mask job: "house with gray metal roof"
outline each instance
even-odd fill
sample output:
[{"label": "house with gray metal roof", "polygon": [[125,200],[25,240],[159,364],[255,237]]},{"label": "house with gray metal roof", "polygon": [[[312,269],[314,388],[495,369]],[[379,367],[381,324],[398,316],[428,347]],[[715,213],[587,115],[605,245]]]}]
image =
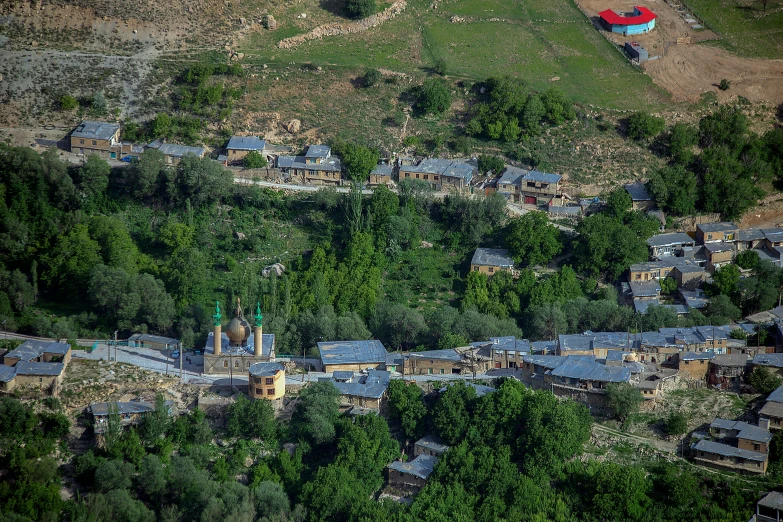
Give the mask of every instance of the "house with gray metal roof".
[{"label": "house with gray metal roof", "polygon": [[15,366],[14,387],[18,388],[23,387],[33,387],[47,390],[55,396],[60,386],[65,366],[63,363],[42,362],[33,362],[19,361]]},{"label": "house with gray metal roof", "polygon": [[164,156],[167,164],[172,165],[177,165],[185,155],[192,155],[201,158],[205,157],[206,149],[203,147],[195,147],[169,143],[160,140],[156,140],[147,145],[146,149],[155,149],[161,152]]},{"label": "house with gray metal roof", "polygon": [[625,184],[624,188],[631,197],[633,210],[640,210],[645,211],[654,207],[655,203],[652,197],[648,192],[644,183],[638,182],[638,183]]},{"label": "house with gray metal roof", "polygon": [[574,359],[569,358],[565,362],[549,372],[552,376],[555,384],[588,389],[604,389],[609,383],[630,382],[631,372],[628,368],[621,366],[609,366],[593,361]]},{"label": "house with gray metal roof", "polygon": [[432,473],[438,461],[438,458],[427,454],[420,454],[411,460],[406,462],[400,461],[394,461],[388,466],[389,482],[389,486],[401,490],[416,493],[425,485],[428,478]]},{"label": "house with gray metal roof", "polygon": [[438,457],[442,456],[449,448],[441,439],[433,435],[427,435],[415,442],[414,449],[414,455],[417,456],[423,454]]},{"label": "house with gray metal roof", "polygon": [[704,439],[692,446],[692,453],[694,460],[702,464],[714,467],[718,467],[741,472],[746,472],[756,474],[763,474],[766,472],[768,460],[768,454],[745,449]]},{"label": "house with gray metal roof", "polygon": [[120,140],[120,124],[84,120],[72,132],[70,136],[70,149],[72,153],[88,155],[89,154],[96,154],[105,158],[120,159],[125,152],[131,152],[132,144],[123,144]]},{"label": "house with gray metal roof", "polygon": [[8,366],[4,365],[0,365],[0,391],[7,393],[12,391],[14,387],[15,382],[16,371],[15,367]]},{"label": "house with gray metal roof", "polygon": [[370,369],[384,369],[387,357],[387,351],[381,342],[377,340],[362,340],[360,341],[330,341],[317,343],[323,371],[330,373],[343,370],[354,371]]},{"label": "house with gray metal roof", "polygon": [[473,272],[479,272],[491,276],[501,270],[508,271],[513,271],[514,265],[514,260],[510,257],[507,249],[481,248],[475,249],[471,262],[470,270]]},{"label": "house with gray metal roof", "polygon": [[[95,434],[103,434],[108,427],[110,415],[116,415],[119,422],[122,427],[140,424],[145,416],[154,413],[156,407],[155,403],[143,401],[132,401],[128,402],[105,402],[93,403],[88,407],[88,411],[92,416],[93,429]],[[175,406],[173,401],[168,400],[164,403],[167,408],[168,415],[172,414]]]},{"label": "house with gray metal roof", "polygon": [[64,343],[49,341],[43,341],[30,339],[25,341],[15,349],[4,354],[3,363],[8,366],[15,366],[19,361],[28,362],[41,362],[45,363],[54,362],[60,362],[67,365],[71,358],[71,348],[68,343]]},{"label": "house with gray metal roof", "polygon": [[668,233],[655,235],[647,239],[647,243],[650,249],[650,257],[653,259],[659,259],[664,257],[682,255],[684,249],[689,247],[692,248],[695,246],[695,240],[685,233]]},{"label": "house with gray metal roof", "polygon": [[757,502],[755,515],[748,522],[778,522],[783,521],[783,493],[776,491],[772,491],[764,496],[762,499]]},{"label": "house with gray metal roof", "polygon": [[460,190],[467,188],[477,171],[475,162],[462,159],[428,158],[422,160],[416,165],[409,165],[399,164],[399,181],[417,179],[428,183],[432,189],[437,191]]},{"label": "house with gray metal roof", "polygon": [[391,372],[379,370],[368,370],[367,372],[355,373],[351,379],[345,381],[341,380],[331,379],[334,385],[340,393],[343,403],[353,406],[372,409],[379,411],[383,402],[385,399],[391,376]]},{"label": "house with gray metal roof", "polygon": [[330,148],[325,145],[309,145],[303,155],[295,156],[282,155],[277,157],[277,166],[286,177],[293,178],[306,184],[321,185],[340,185],[342,180],[342,164],[339,158],[332,156]]},{"label": "house with gray metal roof", "polygon": [[698,244],[705,244],[712,242],[719,242],[723,241],[730,242],[735,241],[739,235],[739,228],[734,222],[713,222],[711,223],[705,223],[697,225],[696,229],[695,238]]},{"label": "house with gray metal roof", "polygon": [[765,425],[769,430],[773,430],[777,431],[783,429],[783,402],[767,401],[759,411],[759,425]]},{"label": "house with gray metal roof", "polygon": [[268,161],[272,160],[271,151],[267,150],[267,145],[266,141],[255,136],[232,136],[229,140],[226,149],[226,161],[229,163],[241,162],[251,151],[256,152]]},{"label": "house with gray metal roof", "polygon": [[370,173],[368,186],[388,185],[393,182],[394,167],[389,164],[378,164]]}]

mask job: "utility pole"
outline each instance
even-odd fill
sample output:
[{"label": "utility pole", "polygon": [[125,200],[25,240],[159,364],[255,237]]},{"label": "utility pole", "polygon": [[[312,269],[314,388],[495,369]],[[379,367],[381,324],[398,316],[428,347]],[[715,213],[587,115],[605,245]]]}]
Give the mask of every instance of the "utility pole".
[{"label": "utility pole", "polygon": [[169,342],[166,342],[165,346],[166,350],[166,375],[168,375],[169,363]]},{"label": "utility pole", "polygon": [[115,363],[119,362],[118,361],[117,356],[117,347],[118,331],[115,331],[114,334],[114,339],[115,357]]},{"label": "utility pole", "polygon": [[178,344],[179,350],[179,357],[180,377],[180,384],[182,383],[183,373],[183,350],[181,344],[181,343]]},{"label": "utility pole", "polygon": [[229,368],[230,386],[233,386],[233,353],[230,349],[229,352],[229,357],[230,361]]}]

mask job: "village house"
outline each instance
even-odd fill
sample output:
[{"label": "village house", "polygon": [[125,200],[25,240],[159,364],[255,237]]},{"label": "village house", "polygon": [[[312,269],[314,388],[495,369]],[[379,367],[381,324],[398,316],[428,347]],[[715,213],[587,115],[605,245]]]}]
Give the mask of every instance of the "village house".
[{"label": "village house", "polygon": [[633,346],[630,336],[622,332],[591,332],[582,334],[562,334],[558,336],[558,342],[557,355],[563,356],[574,355],[589,355],[595,358],[604,359],[606,358],[608,350],[621,349],[631,350]]},{"label": "village house", "polygon": [[783,429],[783,403],[771,401],[767,401],[759,411],[759,423],[763,422],[767,423],[769,429],[777,431]]},{"label": "village house", "polygon": [[548,204],[550,201],[562,198],[562,194],[559,186],[562,176],[556,174],[546,173],[535,170],[528,171],[517,167],[507,166],[497,182],[497,191],[512,202],[540,206]]},{"label": "village house", "polygon": [[552,383],[575,388],[580,388],[588,390],[597,390],[604,389],[611,383],[629,382],[631,377],[631,370],[622,366],[608,366],[599,362],[569,357],[563,363],[550,371],[552,378]]},{"label": "village house", "polygon": [[734,244],[730,242],[722,242],[717,241],[713,242],[709,242],[704,245],[705,256],[707,260],[706,268],[709,273],[713,273],[718,269],[726,265],[730,264],[735,256],[735,251]]},{"label": "village house", "polygon": [[523,357],[531,353],[533,349],[530,342],[526,339],[518,339],[513,336],[507,336],[503,337],[492,337],[488,341],[471,343],[472,346],[478,348],[480,354],[489,358],[491,367],[496,369],[517,368],[521,367],[523,363]]},{"label": "village house", "polygon": [[652,209],[655,205],[654,199],[649,194],[644,183],[638,183],[626,184],[624,187],[626,191],[630,196],[632,201],[632,210],[646,211]]},{"label": "village house", "polygon": [[4,365],[0,365],[0,392],[10,393],[15,387],[15,383],[16,369],[13,367]]},{"label": "village house", "polygon": [[254,136],[232,136],[229,141],[226,147],[227,157],[227,162],[231,164],[242,161],[251,151],[255,151],[268,161],[272,159],[267,152],[266,147],[266,141]]},{"label": "village house", "polygon": [[202,159],[207,151],[204,147],[195,147],[169,143],[160,140],[156,140],[147,145],[146,148],[151,149],[155,149],[161,152],[164,156],[167,165],[175,165],[179,164],[183,157],[187,155],[192,155]]},{"label": "village house", "polygon": [[19,361],[13,368],[15,372],[13,387],[17,388],[28,387],[32,387],[46,390],[56,397],[58,393],[65,367],[64,363],[36,362]]},{"label": "village house", "polygon": [[439,458],[449,449],[449,446],[445,444],[437,437],[433,435],[427,435],[415,442],[414,449],[414,456],[423,455],[427,455]]},{"label": "village house", "polygon": [[120,124],[91,121],[82,121],[70,135],[70,152],[78,154],[96,154],[104,158],[119,159],[123,156],[124,152],[129,152],[131,149],[131,144],[123,144],[120,140]]},{"label": "village house", "polygon": [[695,260],[672,256],[664,256],[661,260],[636,263],[630,266],[628,278],[629,282],[640,282],[663,279],[667,277],[671,277],[675,279],[679,286],[692,286],[704,281],[709,275]]},{"label": "village house", "polygon": [[783,521],[783,493],[774,491],[765,495],[762,499],[757,502],[755,515],[748,522],[779,522]]},{"label": "village house", "polygon": [[710,363],[710,368],[708,376],[708,384],[715,386],[720,386],[722,389],[735,388],[739,387],[745,374],[750,359],[746,354],[738,353],[730,354],[718,354]]},{"label": "village house", "polygon": [[477,349],[468,347],[462,348],[414,352],[405,355],[405,375],[454,375],[474,373],[483,373],[490,369],[490,358],[479,354]]},{"label": "village house", "polygon": [[754,356],[751,362],[751,371],[755,370],[756,367],[766,367],[773,373],[783,377],[783,353],[761,353]]},{"label": "village house", "polygon": [[665,391],[669,391],[676,388],[676,378],[679,372],[673,369],[663,369],[655,372],[641,372],[632,376],[631,384],[632,384],[641,391],[645,400],[653,400],[661,397]]},{"label": "village house", "polygon": [[483,273],[491,277],[500,270],[513,272],[514,265],[514,261],[508,254],[508,249],[477,248],[472,256],[470,271]]},{"label": "village house", "polygon": [[158,350],[177,349],[181,348],[181,343],[178,339],[148,334],[133,334],[128,338],[127,343],[129,347],[138,348],[146,348]]},{"label": "village house", "polygon": [[[92,422],[95,435],[104,433],[108,426],[110,415],[116,415],[122,427],[139,425],[146,416],[154,412],[156,407],[154,403],[142,401],[133,401],[131,402],[103,402],[90,404],[88,411],[92,416]],[[173,401],[167,400],[165,403],[171,416],[174,406]]]},{"label": "village house", "polygon": [[385,401],[391,376],[390,372],[381,370],[368,370],[364,372],[335,371],[331,379],[327,378],[324,380],[331,380],[340,393],[343,406],[351,406],[368,409],[376,412],[380,411]]},{"label": "village house", "polygon": [[282,364],[274,362],[262,362],[251,365],[248,371],[248,395],[253,399],[277,400],[283,398],[285,394],[285,368]]},{"label": "village house", "polygon": [[710,436],[715,439],[721,442],[736,443],[738,448],[762,453],[769,453],[769,445],[773,437],[766,426],[757,426],[741,421],[735,421],[717,418],[710,425]]},{"label": "village house", "polygon": [[692,454],[694,459],[701,464],[714,467],[718,467],[740,472],[755,474],[765,474],[768,462],[768,455],[763,453],[743,449],[730,445],[712,441],[706,439],[702,439],[692,446]]},{"label": "village house", "polygon": [[3,363],[7,366],[14,366],[20,362],[61,363],[65,366],[71,361],[71,348],[69,344],[65,343],[33,340],[31,339],[24,342],[15,349],[6,353],[3,357]]},{"label": "village house", "polygon": [[453,160],[438,158],[428,158],[422,160],[416,165],[399,163],[398,172],[398,178],[400,182],[406,179],[417,179],[427,182],[434,191],[460,191],[466,189],[476,172],[478,167],[462,159]]},{"label": "village house", "polygon": [[714,222],[697,225],[695,236],[697,243],[703,245],[712,242],[732,242],[738,239],[739,229],[733,222]]},{"label": "village house", "polygon": [[697,381],[704,381],[708,373],[711,361],[716,355],[712,352],[684,352],[679,354],[678,363],[677,367],[681,374],[690,380]]},{"label": "village house", "polygon": [[317,342],[320,355],[322,372],[332,373],[336,371],[357,371],[369,369],[384,370],[388,353],[382,343],[377,340],[363,340],[359,341],[339,341]]},{"label": "village house", "polygon": [[396,461],[392,462],[388,467],[388,481],[390,486],[402,491],[406,491],[412,493],[417,493],[426,483],[428,478],[432,473],[439,458],[425,454],[420,454],[408,462]]},{"label": "village house", "polygon": [[670,233],[654,235],[647,239],[647,243],[650,250],[650,258],[654,260],[666,257],[673,256],[683,257],[687,250],[692,250],[695,246],[695,240],[685,233]]},{"label": "village house", "polygon": [[370,173],[368,182],[368,186],[373,187],[381,185],[391,185],[393,182],[393,166],[386,164],[378,164]]},{"label": "village house", "polygon": [[277,166],[286,177],[300,177],[305,184],[337,186],[341,184],[342,176],[342,166],[339,158],[332,156],[330,147],[326,145],[309,145],[304,152],[304,155],[296,156],[278,156],[277,161]]}]

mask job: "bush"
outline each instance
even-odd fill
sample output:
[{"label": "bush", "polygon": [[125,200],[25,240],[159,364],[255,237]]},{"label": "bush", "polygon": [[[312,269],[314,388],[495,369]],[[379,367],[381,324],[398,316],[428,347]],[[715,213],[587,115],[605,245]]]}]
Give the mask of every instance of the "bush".
[{"label": "bush", "polygon": [[267,162],[266,158],[257,151],[251,151],[244,157],[243,162],[244,167],[249,169],[258,168],[263,168],[267,166]]},{"label": "bush", "polygon": [[416,107],[419,111],[425,114],[440,114],[446,111],[451,105],[451,94],[448,86],[444,80],[431,78],[425,81],[416,91],[417,98]]},{"label": "bush", "polygon": [[91,102],[91,107],[94,114],[98,115],[102,115],[106,114],[107,110],[107,102],[105,97],[102,91],[97,91],[93,96]]},{"label": "bush", "polygon": [[730,87],[730,81],[724,78],[720,82],[718,86],[718,87],[721,91],[725,91],[729,89]]},{"label": "bush", "polygon": [[636,412],[639,408],[644,399],[641,391],[628,383],[612,383],[607,388],[607,393],[608,405],[614,416],[624,424],[630,415]]},{"label": "bush", "polygon": [[75,97],[66,94],[61,96],[58,101],[60,106],[61,110],[68,111],[75,109],[78,105],[78,101]]},{"label": "bush", "polygon": [[367,69],[363,77],[363,83],[364,87],[371,87],[379,83],[382,78],[382,74],[376,69]]},{"label": "bush", "polygon": [[755,269],[759,263],[759,257],[758,253],[754,250],[746,250],[739,253],[735,259],[735,263],[742,269]]},{"label": "bush", "polygon": [[505,167],[504,161],[500,158],[495,156],[485,155],[481,154],[478,158],[478,169],[481,174],[485,174],[491,170],[496,176],[501,173]]},{"label": "bush", "polygon": [[630,138],[641,141],[658,135],[665,129],[665,122],[663,118],[653,116],[648,113],[639,111],[629,117],[628,122],[628,134]]},{"label": "bush", "polygon": [[682,412],[671,412],[665,420],[664,423],[664,431],[669,435],[679,435],[685,433],[687,430],[687,418]]},{"label": "bush", "polygon": [[345,9],[346,15],[352,18],[361,19],[368,17],[376,12],[376,4],[375,0],[345,0]]},{"label": "bush", "polygon": [[436,58],[434,65],[434,69],[436,73],[442,76],[446,74],[446,69],[447,65],[445,60],[441,58],[437,59]]},{"label": "bush", "polygon": [[770,393],[783,384],[783,380],[777,375],[764,366],[760,366],[755,368],[751,374],[748,377],[747,381],[756,391],[765,395]]}]

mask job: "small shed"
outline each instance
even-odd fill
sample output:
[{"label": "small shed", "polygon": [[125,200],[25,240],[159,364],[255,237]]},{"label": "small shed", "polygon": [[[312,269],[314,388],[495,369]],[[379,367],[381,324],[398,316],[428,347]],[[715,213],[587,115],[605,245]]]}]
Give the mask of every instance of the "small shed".
[{"label": "small shed", "polygon": [[648,51],[644,48],[637,42],[633,41],[625,42],[625,49],[628,54],[631,58],[639,63],[649,60]]}]

